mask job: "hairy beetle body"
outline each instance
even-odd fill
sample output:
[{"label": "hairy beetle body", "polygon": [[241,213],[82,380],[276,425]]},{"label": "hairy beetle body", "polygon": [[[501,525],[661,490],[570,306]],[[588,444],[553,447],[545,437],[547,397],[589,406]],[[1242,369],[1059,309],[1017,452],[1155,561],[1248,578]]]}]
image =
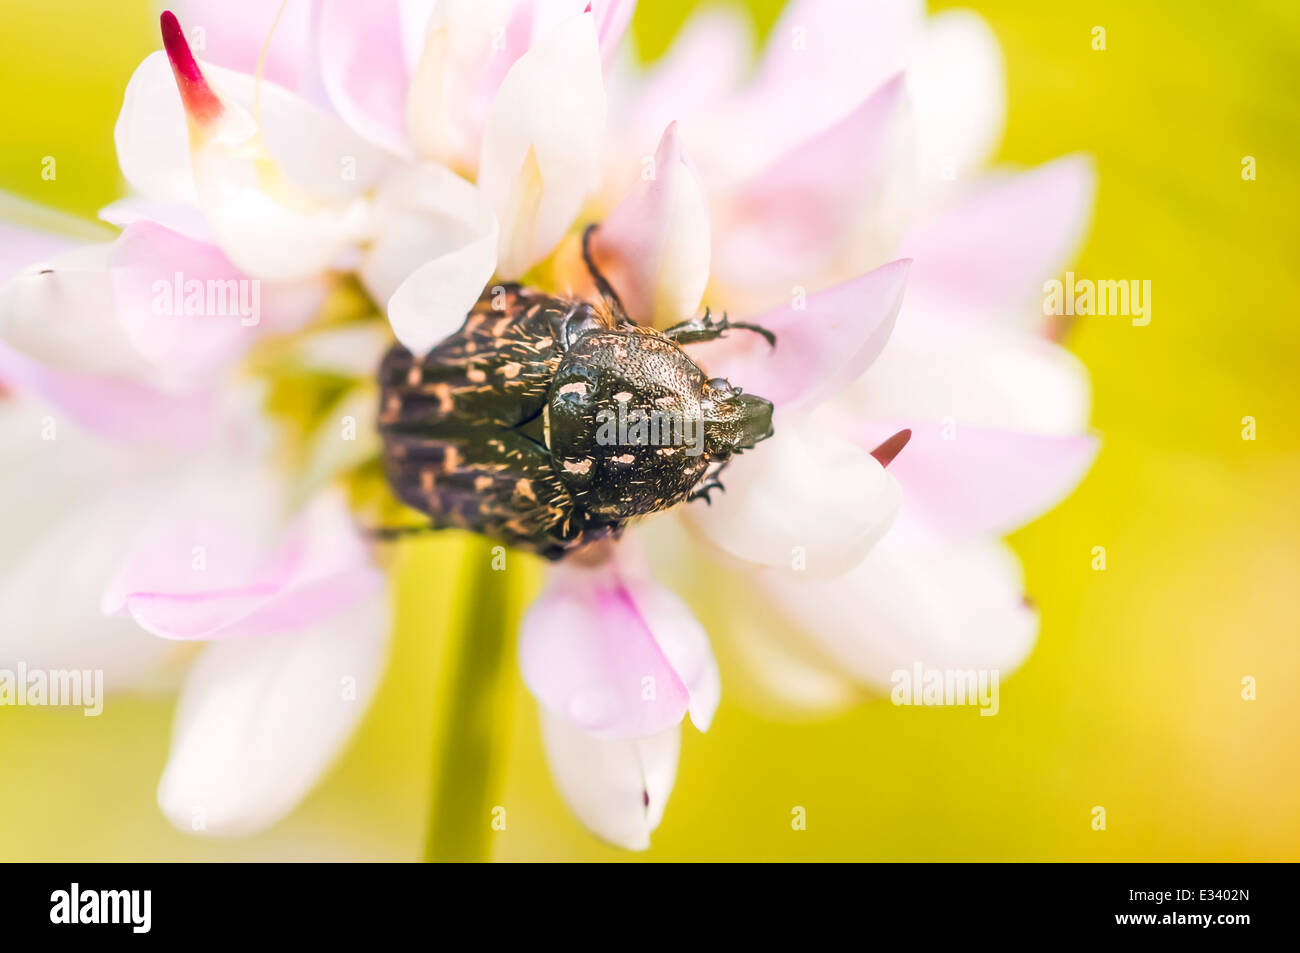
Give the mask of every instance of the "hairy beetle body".
[{"label": "hairy beetle body", "polygon": [[771,435],[771,404],[706,375],[682,348],[680,341],[710,340],[735,326],[706,317],[663,332],[638,326],[622,315],[616,297],[607,309],[511,284],[489,287],[459,329],[419,361],[399,343],[388,352],[381,366],[380,425],[387,478],[400,500],[428,515],[432,528],[460,527],[555,560],[593,541],[619,535],[630,520],[722,488],[715,475],[731,456]]}]

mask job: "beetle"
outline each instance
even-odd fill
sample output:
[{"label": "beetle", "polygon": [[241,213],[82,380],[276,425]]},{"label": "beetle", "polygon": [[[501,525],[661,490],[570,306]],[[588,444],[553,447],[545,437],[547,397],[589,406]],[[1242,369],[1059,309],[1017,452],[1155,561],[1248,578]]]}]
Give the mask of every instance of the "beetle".
[{"label": "beetle", "polygon": [[710,314],[659,331],[633,322],[591,256],[590,239],[597,226],[589,225],[582,237],[582,255],[603,302],[554,296],[514,283],[488,286],[459,329],[419,360],[397,343],[381,361],[379,422],[386,478],[399,499],[430,517],[430,528],[459,527],[555,561],[598,539],[617,538],[632,519],[724,490],[717,476],[731,459],[772,435],[772,403],[705,373],[681,346],[714,340],[733,330],[755,331],[775,347],[775,337],[766,329]]}]

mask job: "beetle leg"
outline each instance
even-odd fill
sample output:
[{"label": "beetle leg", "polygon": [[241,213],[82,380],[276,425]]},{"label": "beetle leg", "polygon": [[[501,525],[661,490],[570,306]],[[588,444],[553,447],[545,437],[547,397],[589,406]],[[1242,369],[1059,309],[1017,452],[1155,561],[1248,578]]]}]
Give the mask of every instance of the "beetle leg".
[{"label": "beetle leg", "polygon": [[391,526],[385,527],[372,527],[364,530],[365,535],[379,542],[392,542],[410,536],[420,535],[440,529],[432,524],[424,525]]},{"label": "beetle leg", "polygon": [[747,330],[761,335],[771,347],[775,347],[776,337],[771,331],[754,324],[739,322],[731,323],[725,311],[720,320],[713,318],[711,311],[707,307],[703,318],[686,320],[663,331],[664,335],[678,344],[702,343],[718,339],[730,330]]},{"label": "beetle leg", "polygon": [[710,492],[715,489],[721,492],[725,492],[725,488],[719,478],[720,474],[729,464],[731,460],[727,460],[708,473],[703,482],[688,495],[687,503],[700,498],[704,499],[707,505],[711,505]]},{"label": "beetle leg", "polygon": [[590,246],[591,237],[599,226],[595,223],[590,223],[584,231],[582,238],[582,256],[588,270],[601,296],[609,302],[620,316],[626,316],[626,311],[620,299],[610,283],[599,270],[594,261]]},{"label": "beetle leg", "polygon": [[566,350],[575,344],[580,337],[592,330],[598,330],[605,327],[597,313],[590,307],[583,306],[573,308],[565,317],[562,323],[562,334],[563,348]]}]

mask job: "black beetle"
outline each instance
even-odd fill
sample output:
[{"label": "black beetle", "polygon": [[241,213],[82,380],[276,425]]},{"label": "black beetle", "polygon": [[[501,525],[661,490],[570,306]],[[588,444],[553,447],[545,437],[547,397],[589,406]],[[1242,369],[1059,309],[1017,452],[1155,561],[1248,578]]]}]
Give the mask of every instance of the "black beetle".
[{"label": "black beetle", "polygon": [[400,343],[391,348],[380,365],[380,422],[387,479],[400,500],[430,516],[431,528],[459,527],[554,560],[598,539],[618,536],[630,520],[723,489],[716,476],[730,458],[772,435],[772,403],[744,393],[724,379],[708,377],[680,345],[714,340],[733,328],[755,331],[775,345],[775,337],[764,329],[706,315],[660,332],[633,323],[591,258],[591,225],[583,236],[583,255],[605,305],[552,296],[515,284],[490,285],[458,330],[418,361]]}]

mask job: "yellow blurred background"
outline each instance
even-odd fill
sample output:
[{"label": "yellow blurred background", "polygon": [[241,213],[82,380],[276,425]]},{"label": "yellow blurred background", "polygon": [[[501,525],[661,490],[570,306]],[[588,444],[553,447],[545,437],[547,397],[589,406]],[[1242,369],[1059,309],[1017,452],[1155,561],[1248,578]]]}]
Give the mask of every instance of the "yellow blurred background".
[{"label": "yellow blurred background", "polygon": [[[1300,860],[1300,598],[1300,434],[1297,430],[1300,275],[1300,6],[1291,1],[1223,3],[1164,0],[1045,4],[1026,0],[985,0],[976,5],[1003,43],[1010,105],[1001,159],[1027,165],[1079,150],[1096,156],[1100,186],[1093,231],[1075,270],[1079,275],[1151,279],[1154,317],[1146,328],[1113,318],[1081,318],[1068,343],[1091,370],[1103,450],[1091,475],[1068,502],[1012,539],[1043,617],[1039,645],[1024,668],[1004,685],[1000,717],[979,719],[971,709],[901,709],[877,702],[825,721],[785,722],[745,708],[727,692],[710,733],[686,729],[678,781],[652,849],[638,856],[608,848],[586,834],[555,793],[542,757],[534,704],[511,666],[512,717],[501,796],[510,824],[491,841],[495,859]],[[167,826],[153,798],[168,748],[170,698],[115,699],[97,720],[62,710],[0,709],[0,859],[418,859],[423,845],[443,630],[458,610],[454,568],[461,541],[439,536],[404,552],[396,649],[378,699],[346,754],[299,810],[263,836],[231,841],[196,840]],[[111,131],[128,75],[157,42],[154,18],[144,0],[0,0],[6,43],[0,62],[0,189],[87,216],[122,192]],[[643,57],[659,54],[693,3],[658,0],[642,3],[633,25]],[[779,3],[750,3],[760,31],[770,25]],[[791,830],[791,806],[807,808],[807,831]],[[44,155],[58,157],[57,180],[40,178]],[[1093,546],[1107,548],[1107,571],[1091,569]],[[1091,829],[1093,805],[1107,808],[1107,830]],[[1257,180],[1242,180],[1242,157],[1256,157]],[[1257,420],[1258,440],[1242,440],[1242,417]],[[1106,28],[1107,50],[1092,50],[1093,26]],[[1257,679],[1257,700],[1241,699],[1244,676]]]}]

